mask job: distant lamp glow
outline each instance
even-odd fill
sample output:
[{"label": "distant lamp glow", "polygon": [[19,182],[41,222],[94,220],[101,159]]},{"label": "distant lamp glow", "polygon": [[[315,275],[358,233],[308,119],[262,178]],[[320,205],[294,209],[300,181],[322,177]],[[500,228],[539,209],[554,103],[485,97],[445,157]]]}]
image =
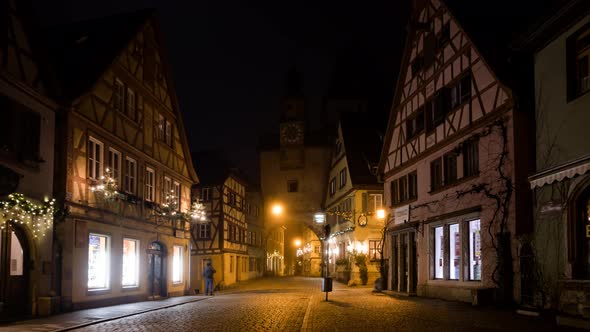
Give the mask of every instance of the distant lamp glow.
[{"label": "distant lamp glow", "polygon": [[326,218],[326,214],[322,212],[319,212],[314,214],[314,219],[315,223],[320,224],[326,223],[325,222]]},{"label": "distant lamp glow", "polygon": [[275,215],[281,215],[283,211],[283,207],[279,204],[275,204],[272,208],[272,213]]},{"label": "distant lamp glow", "polygon": [[296,247],[299,247],[301,244],[301,240],[297,239],[294,241]]},{"label": "distant lamp glow", "polygon": [[376,211],[377,213],[377,218],[380,219],[384,219],[385,217],[385,210],[381,209],[380,209]]}]

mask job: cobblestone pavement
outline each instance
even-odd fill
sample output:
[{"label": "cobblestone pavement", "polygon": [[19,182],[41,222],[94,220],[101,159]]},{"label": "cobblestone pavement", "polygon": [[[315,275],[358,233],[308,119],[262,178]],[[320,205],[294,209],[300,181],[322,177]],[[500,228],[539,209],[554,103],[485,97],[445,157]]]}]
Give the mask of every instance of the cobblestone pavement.
[{"label": "cobblestone pavement", "polygon": [[205,300],[110,321],[81,328],[76,331],[194,331],[199,330],[214,331],[433,331],[574,331],[561,327],[556,327],[553,320],[520,316],[510,311],[503,311],[486,308],[474,308],[467,304],[420,298],[395,298],[382,294],[373,294],[368,287],[348,287],[335,283],[333,292],[329,294],[329,301],[325,303],[325,293],[320,292],[320,279],[302,278],[279,278],[277,279],[264,279],[242,283],[237,287]]}]

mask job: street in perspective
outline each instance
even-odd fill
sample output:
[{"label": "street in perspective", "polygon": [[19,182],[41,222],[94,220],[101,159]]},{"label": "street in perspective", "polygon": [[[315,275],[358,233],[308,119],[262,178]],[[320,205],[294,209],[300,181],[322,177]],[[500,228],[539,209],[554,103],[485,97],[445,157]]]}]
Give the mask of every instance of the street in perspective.
[{"label": "street in perspective", "polygon": [[321,278],[291,277],[257,279],[243,283],[236,287],[217,292],[212,296],[190,296],[185,303],[140,313],[148,309],[137,303],[133,309],[115,307],[84,310],[51,318],[27,321],[12,325],[0,327],[0,331],[12,332],[41,331],[200,331],[401,331],[576,331],[571,328],[557,327],[554,321],[544,317],[532,317],[520,315],[512,310],[502,310],[489,307],[475,308],[468,304],[432,299],[390,295],[374,292],[372,286],[348,286],[336,283],[326,303],[325,294],[320,291]]}]

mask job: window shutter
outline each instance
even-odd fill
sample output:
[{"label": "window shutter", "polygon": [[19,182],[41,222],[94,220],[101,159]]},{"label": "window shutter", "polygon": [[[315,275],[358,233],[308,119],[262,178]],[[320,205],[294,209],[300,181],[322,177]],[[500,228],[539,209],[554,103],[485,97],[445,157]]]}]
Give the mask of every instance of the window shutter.
[{"label": "window shutter", "polygon": [[367,208],[368,204],[368,194],[366,193],[362,193],[362,211],[363,213],[367,213],[368,212]]}]

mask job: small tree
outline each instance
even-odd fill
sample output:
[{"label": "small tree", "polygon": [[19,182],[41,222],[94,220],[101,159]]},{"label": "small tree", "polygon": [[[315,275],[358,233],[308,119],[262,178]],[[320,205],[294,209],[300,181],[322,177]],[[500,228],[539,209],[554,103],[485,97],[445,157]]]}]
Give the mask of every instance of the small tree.
[{"label": "small tree", "polygon": [[367,260],[367,255],[362,253],[354,255],[354,261],[355,265],[359,268],[360,277],[362,285],[366,285],[368,281],[368,270],[366,262]]}]

